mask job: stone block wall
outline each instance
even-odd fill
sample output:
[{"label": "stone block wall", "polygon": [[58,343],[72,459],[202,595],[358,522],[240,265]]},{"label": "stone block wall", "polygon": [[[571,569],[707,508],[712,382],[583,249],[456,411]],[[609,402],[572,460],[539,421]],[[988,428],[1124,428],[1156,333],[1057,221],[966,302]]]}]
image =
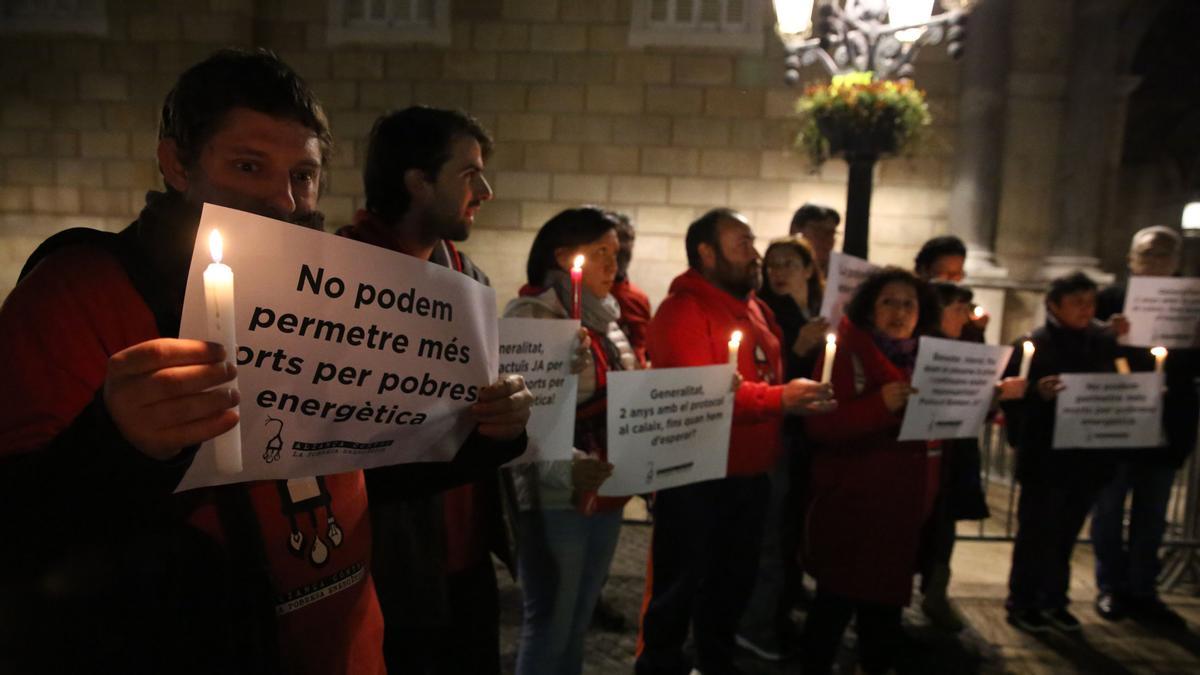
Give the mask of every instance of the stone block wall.
[{"label": "stone block wall", "polygon": [[[795,91],[782,86],[782,48],[770,33],[760,54],[704,48],[628,48],[630,0],[452,0],[452,34],[450,46],[327,46],[328,3],[320,0],[205,0],[108,2],[108,37],[18,36],[0,42],[5,66],[0,77],[0,294],[7,293],[25,256],[49,233],[68,226],[119,228],[136,214],[145,191],[160,186],[154,155],[157,108],[179,71],[222,45],[259,45],[273,48],[311,82],[327,107],[338,147],[322,207],[331,226],[347,222],[362,202],[360,175],[365,136],[381,111],[417,103],[465,108],[493,133],[497,147],[486,172],[497,198],[484,206],[466,251],[490,274],[503,304],[522,282],[525,256],[535,230],[560,208],[591,202],[631,213],[640,229],[632,275],[657,304],[685,263],[683,236],[687,224],[712,206],[731,206],[746,213],[762,243],[786,233],[792,210],[809,200],[844,209],[846,169],[836,160],[815,174],[791,148]],[[883,161],[878,168],[871,243],[873,260],[908,265],[923,239],[945,231],[958,87],[958,67],[936,46],[921,53],[915,80],[928,92],[936,120],[926,144],[915,157]]]}]

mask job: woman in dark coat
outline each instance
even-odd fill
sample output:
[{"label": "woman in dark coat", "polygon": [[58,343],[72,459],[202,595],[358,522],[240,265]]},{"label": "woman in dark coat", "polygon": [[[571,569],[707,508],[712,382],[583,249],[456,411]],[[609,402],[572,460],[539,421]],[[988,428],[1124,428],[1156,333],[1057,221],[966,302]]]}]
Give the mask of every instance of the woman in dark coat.
[{"label": "woman in dark coat", "polygon": [[[939,481],[940,448],[937,442],[897,440],[905,405],[913,390],[910,385],[920,324],[934,319],[938,313],[925,284],[903,269],[888,267],[873,273],[857,290],[838,329],[837,351],[832,368],[832,383],[839,406],[835,412],[805,420],[812,458],[805,552],[808,570],[817,580],[817,595],[805,624],[805,673],[830,673],[845,628],[853,614],[857,619],[860,666],[868,673],[885,672],[892,666],[900,637],[900,613],[910,598],[922,527],[931,512]],[[823,353],[813,373],[820,376],[824,359]]]}]

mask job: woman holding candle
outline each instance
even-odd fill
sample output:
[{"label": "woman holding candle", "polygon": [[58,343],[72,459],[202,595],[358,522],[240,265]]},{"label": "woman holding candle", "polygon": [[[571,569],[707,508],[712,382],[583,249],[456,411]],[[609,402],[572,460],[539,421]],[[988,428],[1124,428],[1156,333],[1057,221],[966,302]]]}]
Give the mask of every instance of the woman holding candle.
[{"label": "woman holding candle", "polygon": [[938,317],[925,284],[905,270],[889,266],[869,276],[851,298],[837,333],[837,347],[831,382],[839,405],[834,413],[806,418],[806,430],[813,443],[807,531],[803,548],[809,572],[817,579],[817,594],[805,623],[805,673],[830,673],[843,632],[852,615],[857,616],[861,668],[870,674],[890,669],[900,638],[900,613],[909,600],[922,526],[930,513],[938,484],[941,451],[935,442],[897,440],[904,408],[913,390],[909,383],[915,362],[919,326]]},{"label": "woman holding candle", "polygon": [[606,463],[606,373],[639,367],[633,348],[618,325],[619,307],[610,292],[616,277],[617,223],[609,214],[592,206],[565,210],[549,220],[535,236],[527,264],[527,284],[505,311],[507,317],[566,319],[575,313],[590,337],[591,352],[579,371],[574,460],[524,465],[511,469],[520,513],[517,522],[519,574],[524,598],[524,618],[517,664],[517,673],[558,675],[578,673],[582,670],[584,637],[616,546],[625,498],[598,498],[594,493],[611,474],[613,465]]},{"label": "woman holding candle", "polygon": [[1051,449],[1056,410],[1056,397],[1063,387],[1058,374],[1115,372],[1117,346],[1112,332],[1095,319],[1097,285],[1081,271],[1052,280],[1046,299],[1047,323],[1019,341],[1006,372],[1027,372],[1031,385],[1023,398],[1003,404],[1011,443],[1017,448],[1017,478],[1021,486],[1017,515],[1018,525],[1009,580],[1008,622],[1023,630],[1039,634],[1054,628],[1064,631],[1080,631],[1079,621],[1068,611],[1071,554],[1078,534],[1098,494],[1114,473],[1114,453],[1076,449]]}]

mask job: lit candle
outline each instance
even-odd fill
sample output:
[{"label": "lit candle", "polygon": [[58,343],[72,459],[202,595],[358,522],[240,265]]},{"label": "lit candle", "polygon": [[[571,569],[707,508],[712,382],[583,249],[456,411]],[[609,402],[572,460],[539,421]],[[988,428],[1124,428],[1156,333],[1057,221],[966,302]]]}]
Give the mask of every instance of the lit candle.
[{"label": "lit candle", "polygon": [[[233,275],[231,268],[222,263],[222,241],[218,231],[213,229],[209,241],[213,263],[206,268],[203,275],[208,322],[209,339],[224,346],[228,360],[236,360],[236,330],[234,300]],[[214,439],[217,467],[223,473],[240,473],[242,469],[240,424]],[[229,386],[236,388],[238,383],[234,380]]]},{"label": "lit candle", "polygon": [[742,331],[736,330],[732,332],[731,337],[728,343],[728,363],[737,366],[738,362],[738,355],[743,335]]},{"label": "lit candle", "polygon": [[977,305],[974,309],[973,312],[975,319],[982,319],[985,314],[985,310],[980,306]]},{"label": "lit candle", "polygon": [[572,318],[577,319],[581,319],[582,291],[582,273],[585,257],[581,254],[575,256],[571,270],[572,298],[573,296]]},{"label": "lit candle", "polygon": [[1020,365],[1019,374],[1019,379],[1027,379],[1028,377],[1031,362],[1035,352],[1034,344],[1030,341],[1026,340],[1023,344],[1023,357]]},{"label": "lit candle", "polygon": [[831,382],[832,367],[837,348],[836,336],[833,332],[826,335],[826,343],[822,373],[820,382],[823,384]]},{"label": "lit candle", "polygon": [[1119,374],[1127,375],[1131,373],[1130,365],[1126,357],[1118,357],[1114,359],[1116,371]]},{"label": "lit candle", "polygon": [[1155,357],[1155,372],[1160,374],[1164,372],[1165,359],[1167,358],[1168,352],[1166,348],[1161,346],[1156,346],[1150,350]]}]

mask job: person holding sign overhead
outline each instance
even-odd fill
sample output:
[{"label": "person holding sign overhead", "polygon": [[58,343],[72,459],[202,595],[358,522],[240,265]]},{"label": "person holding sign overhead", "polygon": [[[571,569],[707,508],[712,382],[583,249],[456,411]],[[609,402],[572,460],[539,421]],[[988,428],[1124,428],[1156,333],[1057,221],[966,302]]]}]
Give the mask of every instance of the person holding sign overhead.
[{"label": "person holding sign overhead", "polygon": [[767,475],[783,449],[780,428],[783,415],[827,412],[835,407],[828,387],[806,379],[784,380],[780,331],[769,308],[755,295],[762,282],[761,261],[750,226],[739,212],[723,208],[710,211],[690,225],[685,239],[690,270],[672,280],[669,293],[650,323],[647,345],[656,369],[728,363],[733,331],[743,332],[737,355],[737,368],[743,379],[735,394],[731,437],[727,445],[716,441],[711,451],[728,455],[727,478],[658,491],[654,508],[655,521],[635,669],[638,674],[687,672],[690,666],[681,651],[690,626],[694,633],[699,671],[717,673],[734,672],[735,634],[755,580],[769,490]]},{"label": "person holding sign overhead", "polygon": [[[585,636],[617,545],[624,505],[628,498],[597,497],[595,492],[613,471],[607,460],[607,377],[610,372],[640,368],[634,348],[619,325],[620,307],[611,293],[618,269],[618,222],[611,213],[587,206],[564,210],[545,223],[534,238],[527,263],[527,283],[505,310],[505,317],[568,319],[575,292],[582,292],[579,318],[590,339],[590,349],[579,373],[573,460],[530,463],[511,468],[519,512],[517,524],[519,574],[524,600],[524,614],[516,672],[523,675],[565,675],[581,673]],[[576,261],[582,262],[581,289],[576,288],[569,273]]]},{"label": "person holding sign overhead", "polygon": [[[267,51],[222,50],[183,72],[163,104],[156,154],[166,191],[149,193],[139,218],[118,235],[75,229],[48,239],[35,253],[0,311],[0,356],[6,379],[0,413],[0,499],[13,520],[0,575],[0,594],[21,622],[0,624],[5,663],[19,672],[383,673],[382,620],[369,566],[371,538],[363,471],[302,480],[307,491],[299,500],[289,481],[258,481],[173,493],[202,443],[232,428],[239,420],[232,354],[211,343],[176,338],[202,203],[209,202],[319,229],[322,219],[317,204],[332,143],[328,122],[312,90],[291,68]],[[524,421],[483,406],[473,409],[481,431],[502,443],[478,463],[496,465],[522,452]],[[399,466],[371,470],[413,488],[448,469]],[[478,400],[508,407],[506,387],[483,387]],[[321,556],[296,555],[299,541],[321,541]]]},{"label": "person holding sign overhead", "polygon": [[1005,372],[1008,376],[1027,368],[1029,385],[1024,398],[1003,403],[1010,441],[1017,450],[1017,478],[1021,487],[1017,513],[1018,527],[1014,544],[1006,605],[1009,623],[1027,632],[1044,633],[1053,628],[1069,632],[1080,631],[1081,625],[1068,609],[1071,556],[1077,536],[1101,488],[1113,477],[1114,459],[1104,451],[1052,448],[1057,396],[1064,386],[1058,376],[1063,373],[1115,373],[1116,343],[1112,332],[1095,320],[1097,286],[1085,273],[1077,272],[1053,279],[1046,297],[1047,323],[1016,342],[1019,348],[1028,340],[1032,349],[1017,348]]},{"label": "person holding sign overhead", "polygon": [[931,512],[939,481],[940,443],[897,440],[905,407],[913,389],[909,383],[915,363],[919,335],[938,314],[925,284],[908,271],[889,266],[871,274],[852,296],[837,332],[837,349],[832,371],[833,389],[840,406],[831,414],[807,418],[805,426],[813,445],[807,534],[804,552],[808,570],[817,579],[817,592],[805,624],[803,654],[805,673],[830,673],[845,629],[852,616],[856,616],[860,665],[866,673],[883,673],[892,666],[901,637],[901,609],[909,603],[921,530]]},{"label": "person holding sign overhead", "polygon": [[[1111,622],[1129,616],[1152,625],[1176,628],[1184,627],[1183,619],[1160,599],[1156,589],[1160,569],[1159,552],[1166,530],[1166,513],[1176,473],[1194,449],[1200,404],[1194,379],[1200,374],[1200,349],[1176,348],[1165,361],[1166,387],[1163,418],[1167,444],[1160,448],[1139,448],[1120,455],[1114,479],[1101,491],[1092,513],[1091,532],[1096,556],[1097,614]],[[1128,260],[1130,275],[1144,277],[1174,277],[1179,271],[1182,240],[1178,231],[1164,226],[1141,228],[1131,239]],[[1097,319],[1111,322],[1117,330],[1127,326],[1119,319],[1125,303],[1127,282],[1101,289],[1097,299]],[[1150,349],[1125,345],[1118,350],[1133,372],[1150,372],[1157,366]],[[1125,502],[1132,493],[1128,542],[1125,536]]]}]

